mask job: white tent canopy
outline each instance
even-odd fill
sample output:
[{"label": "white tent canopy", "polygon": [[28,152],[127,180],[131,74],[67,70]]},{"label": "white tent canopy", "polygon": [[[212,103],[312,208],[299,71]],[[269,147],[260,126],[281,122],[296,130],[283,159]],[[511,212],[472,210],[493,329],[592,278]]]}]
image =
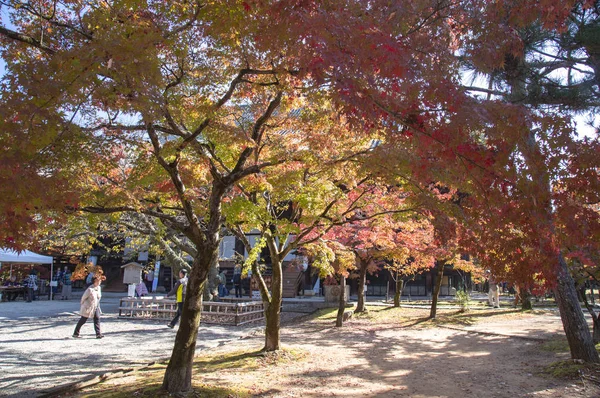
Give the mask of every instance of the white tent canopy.
[{"label": "white tent canopy", "polygon": [[40,255],[30,251],[26,250],[19,252],[9,249],[0,249],[0,263],[19,263],[42,264],[53,264],[53,257]]},{"label": "white tent canopy", "polygon": [[[26,250],[19,252],[9,249],[0,248],[0,269],[2,263],[17,263],[40,264],[51,264],[50,276],[51,275],[50,279],[51,281],[54,274],[53,267],[53,257],[49,256],[45,256]],[[50,289],[50,299],[52,299],[52,289]],[[11,274],[12,272],[12,266],[11,268]]]}]

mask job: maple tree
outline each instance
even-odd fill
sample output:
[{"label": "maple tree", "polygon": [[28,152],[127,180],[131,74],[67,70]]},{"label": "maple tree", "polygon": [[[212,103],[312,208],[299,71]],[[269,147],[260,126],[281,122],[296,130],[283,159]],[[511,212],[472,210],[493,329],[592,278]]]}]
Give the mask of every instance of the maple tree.
[{"label": "maple tree", "polygon": [[[313,91],[316,97],[307,102],[311,80],[323,84],[312,73],[323,66],[300,69],[306,59],[293,56],[298,37],[281,36],[286,42],[257,40],[265,30],[258,6],[242,7],[237,1],[208,6],[202,3],[129,1],[111,4],[102,2],[86,5],[75,2],[63,2],[59,8],[52,2],[11,3],[11,16],[18,32],[4,27],[0,33],[9,38],[3,47],[3,57],[7,60],[6,101],[13,104],[20,118],[33,103],[29,120],[52,127],[39,129],[40,139],[58,143],[73,143],[71,136],[80,138],[76,152],[85,156],[56,157],[62,169],[70,171],[69,185],[79,193],[77,203],[66,207],[95,214],[139,213],[159,220],[166,228],[178,231],[191,241],[195,252],[184,310],[172,357],[165,374],[164,387],[171,392],[189,389],[202,290],[212,265],[216,263],[222,222],[222,203],[238,182],[267,168],[291,159],[302,147],[303,141],[288,140],[280,132],[285,129],[299,130],[317,144],[326,142],[318,129],[311,129],[310,118],[298,120],[287,118],[290,109],[308,107],[328,91]],[[256,163],[257,156],[268,142],[273,149],[262,153],[264,162]],[[37,36],[41,25],[44,37]]]},{"label": "maple tree", "polygon": [[[32,99],[40,100],[40,110],[32,112],[37,122],[54,123],[54,131],[66,131],[89,143],[85,156],[67,159],[61,166],[73,172],[71,183],[81,195],[72,209],[98,214],[138,213],[157,219],[168,230],[174,230],[186,236],[194,247],[194,256],[182,319],[168,369],[165,373],[164,387],[171,392],[191,389],[191,371],[201,306],[201,293],[210,269],[217,262],[222,220],[221,206],[229,191],[237,182],[268,167],[288,160],[302,142],[285,142],[280,134],[266,135],[286,129],[288,110],[301,107],[304,100],[296,94],[302,87],[287,59],[275,61],[254,50],[245,40],[245,9],[236,4],[224,4],[207,9],[200,3],[151,3],[131,1],[120,4],[99,3],[88,7],[69,1],[56,10],[51,3],[18,4],[12,15],[21,35],[35,34],[39,20],[44,26],[44,41],[26,40],[32,47],[23,47],[10,40],[4,49],[9,75],[19,77],[7,80],[9,96],[25,92],[27,98],[9,98],[22,115]],[[262,151],[266,140],[274,145],[263,163],[255,163],[253,156]],[[42,137],[51,141],[68,140],[67,134]],[[230,34],[235,24],[240,28],[237,34]],[[47,77],[35,71],[44,70]]]},{"label": "maple tree", "polygon": [[597,64],[593,33],[598,21],[597,2],[578,2],[574,8],[569,8],[570,17],[567,23],[548,28],[541,25],[541,21],[526,21],[515,29],[514,36],[522,45],[521,51],[505,53],[502,67],[493,69],[490,65],[470,63],[470,67],[489,76],[488,89],[470,88],[473,92],[485,93],[487,102],[496,102],[520,117],[512,121],[514,136],[504,139],[505,151],[509,156],[502,164],[504,169],[494,168],[505,181],[486,193],[487,197],[474,212],[478,223],[486,220],[487,231],[479,231],[478,236],[485,235],[489,238],[478,242],[489,247],[478,249],[502,273],[504,265],[498,263],[506,259],[519,280],[530,286],[537,273],[554,292],[573,357],[598,362],[598,357],[581,311],[566,259],[575,258],[590,263],[594,261],[585,254],[598,249],[598,241],[595,237],[599,226],[598,214],[589,206],[598,202],[598,159],[589,157],[589,151],[597,151],[599,138],[578,140],[574,136],[570,117],[573,111],[594,110],[599,95],[596,86]]},{"label": "maple tree", "polygon": [[415,212],[414,204],[407,198],[410,193],[398,188],[379,186],[370,183],[368,200],[362,202],[360,206],[347,222],[333,227],[322,237],[327,240],[336,242],[345,247],[347,251],[352,252],[356,259],[356,276],[358,280],[358,300],[355,312],[365,312],[365,290],[367,273],[373,274],[382,269],[386,261],[398,260],[403,262],[407,260],[406,247],[404,247],[402,228],[403,228],[402,218],[406,218]]},{"label": "maple tree", "polygon": [[435,263],[435,257],[432,250],[433,236],[433,229],[431,223],[424,217],[414,217],[400,223],[398,230],[394,239],[396,243],[395,247],[391,247],[382,253],[385,259],[384,269],[388,270],[395,283],[394,307],[399,307],[401,295],[404,287],[405,279],[409,279],[424,271],[428,270],[434,267]]},{"label": "maple tree", "polygon": [[[309,117],[302,125],[287,117],[290,111],[324,101],[344,115],[357,137],[378,128],[387,132],[382,150],[392,151],[387,164],[399,161],[412,179],[426,185],[439,181],[473,195],[477,190],[485,200],[488,193],[510,188],[519,168],[505,166],[515,159],[515,149],[531,132],[533,124],[549,125],[549,119],[524,111],[520,105],[474,99],[460,86],[458,49],[474,65],[490,71],[505,66],[506,54],[520,53],[523,45],[515,30],[540,19],[544,29],[560,28],[575,4],[590,5],[594,2],[567,1],[556,7],[555,1],[456,1],[344,1],[298,2],[228,1],[209,3],[181,1],[167,2],[133,0],[118,2],[91,2],[7,1],[14,27],[1,26],[2,56],[7,62],[7,74],[3,81],[3,100],[8,104],[2,140],[14,148],[19,141],[35,143],[24,152],[16,152],[13,161],[36,159],[27,175],[45,182],[50,176],[65,185],[71,204],[61,195],[43,196],[41,183],[32,185],[25,199],[40,200],[44,207],[73,208],[98,213],[142,213],[185,235],[196,249],[182,320],[163,386],[170,392],[189,390],[202,289],[217,257],[222,221],[222,204],[236,184],[271,167],[293,160],[301,146],[279,134],[290,123],[314,142],[327,143]],[[11,217],[9,208],[2,208],[16,239],[24,238],[23,229],[35,224],[25,208]],[[255,162],[265,142],[277,143]],[[549,200],[545,198],[541,210],[547,222]],[[574,356],[595,360],[579,352]]]},{"label": "maple tree", "polygon": [[335,327],[343,327],[344,315],[348,298],[346,295],[346,281],[352,271],[356,270],[357,262],[357,258],[354,252],[344,245],[334,240],[320,239],[304,245],[304,251],[313,261],[312,266],[319,270],[319,275],[325,279],[324,285],[337,286],[339,290],[339,295],[338,308]]},{"label": "maple tree", "polygon": [[[596,195],[597,168],[585,154],[595,143],[576,143],[570,136],[572,129],[564,115],[549,112],[545,109],[532,109],[525,100],[523,86],[524,76],[520,67],[525,42],[518,34],[519,30],[536,23],[543,30],[564,29],[564,22],[573,5],[590,6],[592,2],[575,2],[559,7],[549,7],[554,13],[518,14],[541,4],[496,2],[480,8],[473,8],[457,28],[472,33],[457,37],[458,62],[475,67],[480,73],[493,72],[512,80],[505,80],[508,101],[495,98],[469,97],[468,92],[476,91],[493,94],[492,89],[461,90],[458,84],[439,91],[436,100],[449,96],[455,101],[450,105],[416,100],[412,103],[398,100],[388,93],[372,92],[365,98],[372,98],[376,106],[393,120],[394,129],[390,129],[385,141],[388,163],[392,168],[394,163],[404,166],[403,173],[424,185],[441,181],[443,185],[461,189],[455,198],[457,221],[469,217],[467,213],[480,206],[474,213],[483,218],[473,217],[470,228],[481,229],[480,220],[488,219],[483,213],[490,210],[502,212],[498,223],[484,225],[490,228],[502,224],[497,231],[509,231],[512,226],[531,232],[526,243],[537,254],[531,257],[534,261],[527,264],[527,269],[544,273],[547,281],[556,284],[557,299],[573,357],[593,361],[598,360],[581,313],[572,282],[559,251],[557,228],[565,221],[555,222],[553,212],[549,205],[555,198],[550,199],[549,181],[578,181],[580,191],[584,185],[586,199],[581,204],[593,202]],[[595,216],[585,206],[573,206],[571,201],[568,213],[576,217],[585,216],[593,225]],[[521,199],[510,202],[514,207],[506,206],[506,197],[516,192]],[[476,15],[483,17],[478,25],[467,20]],[[502,21],[489,17],[488,12],[495,12],[502,16]],[[565,173],[563,165],[574,165]],[[586,239],[593,239],[593,234],[587,234]],[[504,216],[514,211],[510,219]]]},{"label": "maple tree", "polygon": [[[266,325],[264,350],[269,351],[280,349],[280,312],[282,300],[282,283],[283,261],[291,253],[299,249],[313,258],[312,266],[324,276],[334,274],[333,264],[344,269],[343,274],[352,267],[346,265],[349,249],[341,250],[339,256],[323,242],[331,242],[335,229],[362,217],[362,212],[368,203],[386,204],[380,190],[375,189],[367,183],[368,177],[361,176],[360,165],[354,161],[363,151],[355,138],[348,141],[341,138],[325,148],[314,147],[310,152],[311,159],[291,167],[271,168],[263,173],[261,183],[240,183],[239,188],[243,193],[224,206],[224,214],[229,227],[244,244],[249,254],[246,263],[252,266],[252,277],[256,278],[265,308]],[[258,256],[264,247],[268,249],[272,274],[270,286],[264,280]],[[252,244],[245,234],[250,231],[258,231],[261,237]],[[390,208],[380,207],[383,214]],[[335,126],[343,126],[340,120]],[[365,145],[369,148],[367,139]]]}]

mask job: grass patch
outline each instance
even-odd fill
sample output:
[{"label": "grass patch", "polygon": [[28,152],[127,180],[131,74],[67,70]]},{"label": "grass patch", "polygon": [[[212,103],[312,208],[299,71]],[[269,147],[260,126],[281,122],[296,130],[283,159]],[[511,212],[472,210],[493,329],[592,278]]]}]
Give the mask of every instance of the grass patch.
[{"label": "grass patch", "polygon": [[[526,319],[547,313],[548,311],[539,310],[523,311],[519,309],[505,306],[498,309],[489,307],[466,312],[459,309],[438,307],[435,320],[429,320],[430,308],[425,307],[419,308],[411,307],[371,306],[367,305],[367,312],[354,314],[348,325],[362,325],[366,324],[386,327],[393,325],[401,328],[416,327],[426,328],[444,325],[465,326],[472,326],[487,318],[500,320],[507,319]],[[330,325],[334,323],[337,315],[337,308],[328,308],[316,311],[308,320],[311,322]]]},{"label": "grass patch", "polygon": [[533,312],[524,312],[520,310],[509,308],[502,308],[500,309],[492,309],[466,312],[461,310],[441,311],[438,308],[436,319],[432,320],[432,324],[437,325],[450,325],[471,326],[486,318],[494,318],[505,319],[520,318],[524,316],[524,315],[533,314]]},{"label": "grass patch", "polygon": [[255,370],[269,366],[285,365],[302,360],[308,356],[307,352],[297,349],[282,349],[275,352],[249,351],[241,351],[210,355],[205,355],[195,361],[195,371],[204,374],[225,371],[231,369],[236,371],[245,370]]},{"label": "grass patch", "polygon": [[600,365],[592,363],[579,363],[572,360],[566,360],[555,362],[546,367],[543,372],[544,373],[552,377],[567,380],[578,380],[580,379],[600,387]]},{"label": "grass patch", "polygon": [[[130,398],[134,397],[145,398],[165,398],[173,396],[161,389],[162,381],[164,374],[164,370],[154,370],[154,371],[123,378],[125,380],[110,380],[89,388],[75,396],[90,398]],[[180,397],[190,398],[194,397],[213,398],[248,398],[252,396],[250,390],[242,388],[232,388],[216,386],[193,380],[192,385],[192,390],[185,394],[179,395]]]},{"label": "grass patch", "polygon": [[[570,352],[570,348],[567,339],[554,339],[556,340],[551,340],[543,343],[540,348],[543,351],[560,353],[565,351],[566,353]],[[600,343],[595,345],[596,350],[600,353]]]},{"label": "grass patch", "polygon": [[[388,325],[393,324],[402,327],[410,324],[414,324],[415,320],[423,317],[423,315],[429,313],[429,309],[420,309],[396,307],[370,306],[366,305],[366,312],[360,313],[354,313],[348,324],[365,324]],[[318,310],[309,317],[308,321],[313,323],[330,325],[335,322],[337,315],[338,308],[328,308]]]},{"label": "grass patch", "polygon": [[270,366],[286,365],[302,361],[308,357],[308,352],[304,350],[298,349],[281,349],[281,350],[274,352],[263,353],[259,356],[258,361],[259,365],[263,367]]},{"label": "grass patch", "polygon": [[541,344],[540,349],[542,351],[558,353],[569,352],[570,350],[567,339],[554,339]]},{"label": "grass patch", "polygon": [[367,312],[354,314],[355,319],[362,320],[374,323],[401,323],[406,321],[413,316],[405,309],[400,307],[366,306]]},{"label": "grass patch", "polygon": [[452,313],[437,314],[435,319],[431,320],[433,325],[453,325],[468,326],[472,325],[476,323],[476,319],[471,312],[466,313],[466,312],[459,310]]},{"label": "grass patch", "polygon": [[335,320],[336,318],[338,309],[336,308],[323,308],[325,309],[320,309],[313,313],[311,317],[309,319],[312,321],[328,321]]},{"label": "grass patch", "polygon": [[[308,357],[308,352],[298,349],[283,349],[276,352],[263,353],[265,352],[247,350],[203,355],[197,357],[194,363],[194,368],[192,384],[193,390],[181,396],[187,398],[197,397],[210,398],[246,398],[254,396],[256,392],[240,386],[231,387],[219,382],[219,375],[228,372],[253,371],[276,366],[284,366],[301,361]],[[166,364],[158,364],[148,368],[123,375],[122,377],[109,379],[88,388],[81,392],[67,395],[80,397],[97,398],[105,397],[112,398],[149,398],[153,397],[164,398],[173,396],[161,390]]]},{"label": "grass patch", "polygon": [[196,359],[194,363],[194,370],[197,374],[198,372],[207,373],[211,373],[233,368],[243,370],[257,370],[260,366],[257,359],[261,352],[253,351],[239,351],[229,353],[213,355],[208,354]]},{"label": "grass patch", "polygon": [[552,363],[544,369],[544,373],[556,378],[562,379],[566,379],[571,380],[579,378],[586,367],[586,365],[573,362],[572,360],[565,360]]}]

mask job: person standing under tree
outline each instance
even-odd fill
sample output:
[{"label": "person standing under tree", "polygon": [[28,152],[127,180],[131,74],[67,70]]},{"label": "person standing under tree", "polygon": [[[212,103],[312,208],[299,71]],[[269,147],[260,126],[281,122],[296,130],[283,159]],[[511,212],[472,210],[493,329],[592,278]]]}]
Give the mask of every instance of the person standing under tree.
[{"label": "person standing under tree", "polygon": [[146,286],[148,292],[151,292],[154,278],[154,271],[153,269],[149,269],[146,274],[145,278],[145,282]]},{"label": "person standing under tree", "polygon": [[92,316],[97,340],[103,338],[104,336],[101,332],[100,322],[101,308],[100,310],[101,291],[100,284],[103,278],[103,275],[95,275],[92,280],[92,284],[84,293],[81,299],[80,313],[81,317],[76,326],[73,334],[73,338],[80,338],[80,330],[90,317]]},{"label": "person standing under tree", "polygon": [[219,285],[218,287],[219,297],[224,297],[228,295],[228,292],[226,286],[227,279],[226,278],[226,272],[223,270],[219,275]]},{"label": "person standing under tree", "polygon": [[37,280],[37,271],[34,269],[32,269],[27,280],[27,302],[31,302],[36,299],[35,297],[35,293],[38,289]]},{"label": "person standing under tree", "polygon": [[68,266],[65,266],[62,275],[62,281],[61,300],[70,300],[72,289],[71,273],[68,268]]},{"label": "person standing under tree", "polygon": [[187,274],[187,270],[183,269],[179,271],[179,279],[172,290],[167,294],[167,298],[171,296],[176,295],[177,307],[177,311],[175,316],[169,324],[166,325],[170,328],[173,328],[178,322],[182,312],[184,299],[186,293],[187,281],[188,283]]},{"label": "person standing under tree", "polygon": [[51,287],[53,298],[54,299],[57,295],[59,290],[62,286],[63,276],[63,274],[60,268],[58,268],[54,277],[53,282],[56,284]]},{"label": "person standing under tree", "polygon": [[241,267],[240,265],[236,265],[234,269],[233,281],[235,292],[235,297],[237,298],[241,298],[242,296],[242,284],[241,271]]}]

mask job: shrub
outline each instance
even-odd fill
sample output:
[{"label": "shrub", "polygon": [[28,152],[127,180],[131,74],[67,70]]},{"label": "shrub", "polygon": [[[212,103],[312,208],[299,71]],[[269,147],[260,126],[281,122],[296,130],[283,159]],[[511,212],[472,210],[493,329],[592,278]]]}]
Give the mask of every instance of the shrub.
[{"label": "shrub", "polygon": [[461,312],[466,312],[470,310],[470,305],[471,301],[470,296],[467,292],[460,290],[462,291],[457,291],[455,298],[455,301],[459,304],[461,308],[460,309]]}]

